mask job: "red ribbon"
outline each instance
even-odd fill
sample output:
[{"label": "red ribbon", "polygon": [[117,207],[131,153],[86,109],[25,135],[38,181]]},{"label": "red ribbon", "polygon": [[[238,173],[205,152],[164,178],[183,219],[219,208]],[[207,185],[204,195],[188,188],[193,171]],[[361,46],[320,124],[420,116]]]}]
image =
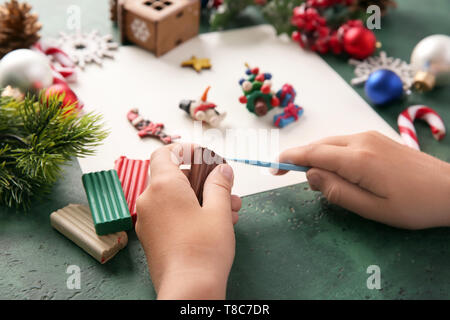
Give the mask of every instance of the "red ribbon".
[{"label": "red ribbon", "polygon": [[279,127],[279,121],[280,123],[281,119],[287,119],[291,117],[293,117],[296,122],[298,119],[298,111],[301,110],[301,107],[297,107],[295,104],[291,103],[289,103],[287,107],[284,108],[284,110],[283,114],[280,114],[277,119],[275,123],[275,126]]},{"label": "red ribbon", "polygon": [[[33,50],[40,52],[47,56],[51,56],[50,68],[51,66],[53,77],[53,84],[61,84],[68,86],[67,82],[72,82],[76,81],[76,65],[68,55],[62,50],[56,47],[51,46],[47,43],[43,41],[39,41],[32,46]],[[78,103],[78,109],[81,110],[84,105],[82,101],[77,97]]]},{"label": "red ribbon", "polygon": [[282,102],[285,98],[287,94],[291,94],[292,98],[295,97],[294,89],[292,85],[288,84],[284,84],[281,91],[280,99]]},{"label": "red ribbon", "polygon": [[51,46],[41,41],[33,45],[32,49],[40,52],[48,56],[52,56],[52,61],[56,62],[56,64],[50,62],[50,65],[53,71],[53,79],[54,84],[59,83],[65,83],[68,81],[75,81],[76,77],[75,68],[75,64],[67,54],[62,50],[56,47]]}]

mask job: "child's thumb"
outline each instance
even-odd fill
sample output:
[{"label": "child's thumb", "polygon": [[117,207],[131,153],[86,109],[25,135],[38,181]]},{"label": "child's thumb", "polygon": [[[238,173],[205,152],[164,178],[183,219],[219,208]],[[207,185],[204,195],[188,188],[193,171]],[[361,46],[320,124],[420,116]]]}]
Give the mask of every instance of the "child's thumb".
[{"label": "child's thumb", "polygon": [[308,170],[306,175],[310,186],[313,191],[321,191],[324,196],[332,203],[340,205],[342,201],[342,195],[341,190],[343,186],[343,182],[342,178],[331,172],[321,169],[316,168],[312,168]]},{"label": "child's thumb", "polygon": [[326,170],[315,168],[311,168],[306,174],[309,183],[312,190],[317,191],[321,191],[328,201],[342,207],[365,216],[380,204],[378,197],[371,193],[363,189],[357,185],[346,180],[335,173]]},{"label": "child's thumb", "polygon": [[203,207],[209,207],[214,208],[221,212],[227,212],[228,215],[231,210],[231,190],[233,185],[234,177],[233,171],[231,167],[227,164],[221,164],[214,169],[209,175],[205,182],[203,193]]}]

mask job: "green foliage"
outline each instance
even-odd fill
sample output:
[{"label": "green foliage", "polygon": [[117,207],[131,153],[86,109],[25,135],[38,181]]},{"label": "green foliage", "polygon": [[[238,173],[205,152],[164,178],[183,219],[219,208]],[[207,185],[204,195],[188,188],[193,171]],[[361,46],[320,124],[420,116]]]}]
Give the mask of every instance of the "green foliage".
[{"label": "green foliage", "polygon": [[253,0],[238,0],[240,1],[232,0],[225,0],[218,11],[214,12],[211,16],[210,23],[212,29],[221,29],[228,25],[231,20],[237,15],[250,5],[254,4]]},{"label": "green foliage", "polygon": [[304,2],[304,0],[269,0],[264,4],[256,4],[254,0],[224,0],[224,4],[217,11],[212,13],[210,22],[213,29],[221,29],[225,27],[243,11],[250,6],[260,9],[266,21],[270,24],[274,26],[278,34],[286,33],[289,34],[294,30],[290,23],[292,15],[292,9]]},{"label": "green foliage", "polygon": [[282,34],[284,33],[289,35],[296,29],[291,23],[292,13],[294,8],[298,6],[304,2],[304,0],[270,0],[262,9],[264,17],[269,24],[273,25],[278,34]]},{"label": "green foliage", "polygon": [[41,93],[40,97],[28,96],[21,102],[8,97],[0,97],[0,205],[23,208],[28,207],[31,199],[35,196],[39,197],[49,191],[52,185],[59,177],[61,173],[61,166],[73,157],[81,157],[94,154],[94,149],[109,134],[102,129],[101,116],[90,113],[80,116],[73,105],[61,107],[63,96],[52,96],[47,100]]},{"label": "green foliage", "polygon": [[[291,35],[296,28],[290,24],[294,8],[305,2],[305,0],[269,0],[265,1],[245,0],[224,0],[223,5],[211,13],[210,24],[213,29],[222,29],[230,25],[234,19],[238,16],[248,7],[253,7],[260,10],[265,20],[275,28],[277,34],[281,34],[285,33]],[[366,8],[372,4],[379,5],[383,9],[390,7],[395,7],[395,2],[387,0],[355,0],[354,5],[350,7],[340,5],[336,5],[320,11],[327,20],[329,25],[336,28],[349,19],[359,19],[366,22],[367,17]]]}]

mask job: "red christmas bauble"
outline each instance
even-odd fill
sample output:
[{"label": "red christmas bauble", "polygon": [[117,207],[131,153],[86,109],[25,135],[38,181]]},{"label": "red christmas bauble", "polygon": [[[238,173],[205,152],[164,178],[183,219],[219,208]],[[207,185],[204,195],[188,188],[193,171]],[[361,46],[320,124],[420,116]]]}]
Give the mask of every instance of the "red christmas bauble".
[{"label": "red christmas bauble", "polygon": [[354,58],[359,59],[364,59],[372,55],[375,50],[376,46],[376,37],[372,31],[363,27],[350,27],[345,33],[343,37],[343,43],[344,49],[348,54]]},{"label": "red christmas bauble", "polygon": [[61,107],[65,107],[70,105],[74,105],[75,109],[81,109],[80,102],[79,104],[78,98],[74,92],[72,91],[68,85],[61,83],[57,83],[47,88],[45,94],[45,98],[48,100],[51,95],[56,95],[59,97],[63,95],[65,95],[64,96]]}]

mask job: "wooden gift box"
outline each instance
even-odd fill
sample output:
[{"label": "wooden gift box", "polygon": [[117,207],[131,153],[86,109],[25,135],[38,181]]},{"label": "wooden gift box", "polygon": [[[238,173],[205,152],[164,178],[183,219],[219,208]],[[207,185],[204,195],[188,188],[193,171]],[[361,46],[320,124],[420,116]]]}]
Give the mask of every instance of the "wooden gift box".
[{"label": "wooden gift box", "polygon": [[118,5],[118,20],[122,43],[131,42],[152,52],[157,56],[159,56],[169,51],[178,45],[197,35],[199,30],[200,16],[200,0],[119,0]]}]

